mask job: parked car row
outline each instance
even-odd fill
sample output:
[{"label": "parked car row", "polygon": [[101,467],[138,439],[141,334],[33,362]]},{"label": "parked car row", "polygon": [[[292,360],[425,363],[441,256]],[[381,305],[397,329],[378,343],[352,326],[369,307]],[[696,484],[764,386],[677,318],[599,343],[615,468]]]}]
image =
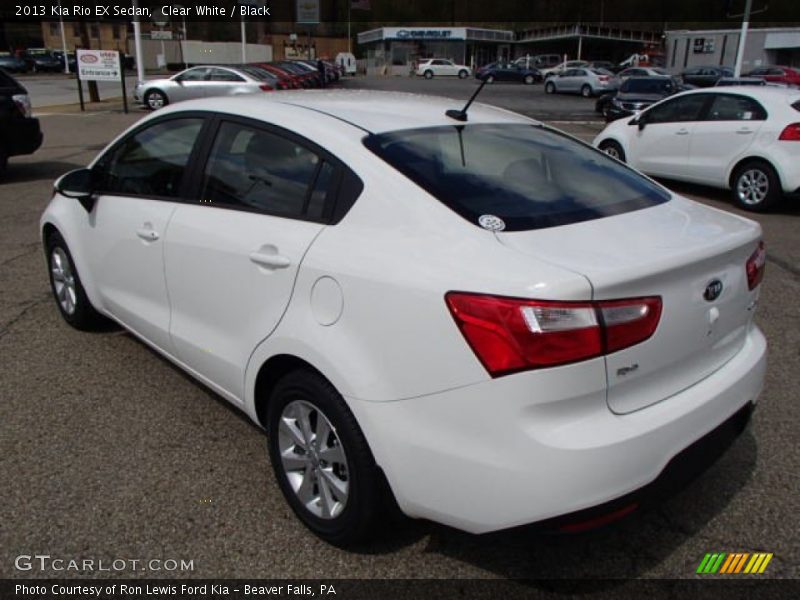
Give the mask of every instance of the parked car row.
[{"label": "parked car row", "polygon": [[526,67],[517,63],[505,62],[499,61],[487,65],[478,69],[475,73],[475,78],[482,81],[484,80],[490,84],[496,81],[508,81],[519,82],[529,85],[541,82],[543,77],[540,71],[533,67]]},{"label": "parked car row", "polygon": [[150,110],[157,110],[169,104],[190,99],[217,96],[230,96],[297,89],[316,88],[335,82],[341,77],[342,69],[336,65],[324,62],[324,78],[315,61],[289,60],[267,63],[255,63],[244,65],[204,65],[192,67],[169,77],[137,82],[133,92],[134,99]]},{"label": "parked car row", "polygon": [[606,93],[618,88],[619,82],[613,73],[604,69],[598,69],[586,67],[569,69],[547,78],[544,89],[547,94],[562,93],[579,93],[586,98]]}]

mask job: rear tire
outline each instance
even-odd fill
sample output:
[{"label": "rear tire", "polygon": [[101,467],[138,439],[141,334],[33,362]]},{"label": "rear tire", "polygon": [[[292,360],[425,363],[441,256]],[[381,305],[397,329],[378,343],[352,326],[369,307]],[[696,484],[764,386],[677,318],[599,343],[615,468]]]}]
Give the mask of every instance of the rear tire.
[{"label": "rear tire", "polygon": [[366,540],[375,533],[377,519],[383,505],[383,480],[367,442],[353,415],[337,390],[321,374],[309,369],[299,369],[284,376],[276,385],[270,397],[267,420],[269,456],[281,491],[298,518],[317,536],[334,545],[349,546]]},{"label": "rear tire", "polygon": [[524,84],[528,85],[532,85],[535,81],[535,80],[534,76],[529,74],[524,77],[523,82]]},{"label": "rear tire", "polygon": [[556,92],[556,88],[554,83],[552,81],[548,81],[545,85],[545,92],[548,94],[553,94]]},{"label": "rear tire", "polygon": [[50,282],[53,295],[61,315],[67,323],[78,330],[89,331],[96,331],[108,328],[110,322],[93,307],[86,294],[79,275],[68,247],[60,233],[54,232],[48,236],[45,244],[46,248]]},{"label": "rear tire", "polygon": [[166,94],[159,90],[150,90],[145,94],[144,101],[146,107],[151,110],[157,110],[169,104]]},{"label": "rear tire", "polygon": [[468,76],[469,75],[467,71],[462,69],[458,73],[458,78],[461,79],[466,79]]},{"label": "rear tire", "polygon": [[491,75],[486,78],[486,82],[490,84],[493,84],[495,81],[495,77],[492,75]]},{"label": "rear tire", "polygon": [[427,79],[432,79],[434,75],[432,71],[428,70],[426,70],[423,74],[424,78]]},{"label": "rear tire", "polygon": [[783,197],[780,181],[777,174],[772,166],[762,160],[752,160],[744,163],[736,169],[731,179],[732,196],[735,205],[742,209],[753,212],[766,212],[781,202]]},{"label": "rear tire", "polygon": [[592,97],[593,93],[591,86],[587,85],[583,85],[581,89],[581,94],[584,98],[588,98]]},{"label": "rear tire", "polygon": [[624,150],[618,142],[611,140],[606,140],[600,143],[599,148],[602,151],[613,158],[615,158],[621,162],[626,162],[626,158]]}]

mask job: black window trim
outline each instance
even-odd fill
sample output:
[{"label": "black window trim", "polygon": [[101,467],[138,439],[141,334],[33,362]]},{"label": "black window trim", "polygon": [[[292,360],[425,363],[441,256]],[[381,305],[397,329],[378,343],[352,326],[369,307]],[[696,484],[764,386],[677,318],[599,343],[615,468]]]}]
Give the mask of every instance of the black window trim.
[{"label": "black window trim", "polygon": [[188,112],[174,113],[153,119],[142,123],[116,142],[98,157],[92,168],[93,178],[98,176],[93,170],[100,168],[104,160],[109,157],[131,138],[152,127],[174,120],[195,119],[199,118],[203,120],[202,124],[182,177],[180,188],[177,196],[145,196],[137,194],[114,192],[98,188],[93,194],[97,196],[114,196],[154,201],[161,201],[181,203],[188,203],[192,202],[189,191],[193,182],[189,176],[192,171],[193,164],[197,159],[213,117],[214,113],[207,111],[186,111]]},{"label": "black window trim", "polygon": [[[309,139],[282,127],[256,119],[223,113],[213,113],[210,124],[196,148],[197,152],[187,170],[189,177],[188,203],[204,207],[253,213],[270,217],[333,225],[339,223],[355,202],[363,189],[363,182],[353,171],[331,153]],[[311,196],[322,168],[323,162],[327,162],[333,166],[334,171],[324,203],[324,209],[321,217],[310,217],[306,214],[300,215],[288,215],[243,205],[207,204],[203,202],[201,196],[204,183],[204,175],[216,138],[223,123],[232,123],[282,137],[305,148],[322,159],[317,167],[307,190],[303,205],[303,212],[307,212]],[[356,180],[356,191],[350,199],[345,197],[344,183],[346,179]]]},{"label": "black window trim", "polygon": [[668,121],[654,122],[647,120],[648,126],[664,125],[678,123],[695,123],[707,121],[707,115],[716,93],[712,92],[703,92],[696,94],[681,95],[676,97],[672,96],[666,97],[664,101],[657,103],[642,114],[649,114],[652,108],[661,108],[671,102],[677,102],[693,96],[699,96],[703,98],[704,103],[696,119],[681,121]]}]

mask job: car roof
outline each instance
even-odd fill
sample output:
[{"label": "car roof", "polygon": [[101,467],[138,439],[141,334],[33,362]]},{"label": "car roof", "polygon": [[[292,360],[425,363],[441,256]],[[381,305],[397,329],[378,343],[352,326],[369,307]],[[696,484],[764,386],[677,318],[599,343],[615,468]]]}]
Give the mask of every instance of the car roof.
[{"label": "car roof", "polygon": [[779,105],[785,105],[794,103],[800,99],[800,90],[770,86],[723,86],[719,87],[704,88],[686,91],[680,95],[701,94],[731,94],[751,97],[758,101],[766,104]]},{"label": "car roof", "polygon": [[[247,95],[236,97],[217,97],[184,102],[162,109],[158,113],[176,110],[205,110],[261,119],[272,123],[277,113],[275,103],[308,110],[310,120],[316,116],[339,120],[370,133],[376,133],[428,127],[454,125],[458,122],[446,116],[445,111],[451,109],[462,109],[468,98],[454,99],[418,94],[363,90],[304,90],[295,92],[286,90],[266,97],[259,95]],[[536,121],[513,112],[475,102],[468,110],[468,123],[530,124]]]}]

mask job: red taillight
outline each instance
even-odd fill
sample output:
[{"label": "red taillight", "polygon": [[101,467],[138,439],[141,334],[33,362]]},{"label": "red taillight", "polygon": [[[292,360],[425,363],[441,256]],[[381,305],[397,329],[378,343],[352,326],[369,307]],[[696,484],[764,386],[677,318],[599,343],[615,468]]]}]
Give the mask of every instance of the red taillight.
[{"label": "red taillight", "polygon": [[764,242],[760,240],[758,247],[748,259],[746,263],[746,272],[748,284],[748,289],[752,290],[760,284],[764,275],[766,260],[766,252]]},{"label": "red taillight", "polygon": [[603,75],[602,75],[597,78],[601,81],[604,82],[610,81],[609,80],[609,76]]},{"label": "red taillight", "polygon": [[800,123],[795,123],[787,126],[782,132],[779,137],[779,141],[800,141]]},{"label": "red taillight", "polygon": [[267,84],[261,84],[260,86],[259,84],[259,89],[266,92],[269,91],[274,91],[274,88],[271,86]]},{"label": "red taillight", "polygon": [[473,294],[451,292],[446,295],[446,302],[456,322],[473,351],[493,377],[518,371],[572,363],[620,350],[645,340],[653,334],[660,318],[661,310],[661,298],[646,298],[597,302],[564,302],[528,300]]}]

